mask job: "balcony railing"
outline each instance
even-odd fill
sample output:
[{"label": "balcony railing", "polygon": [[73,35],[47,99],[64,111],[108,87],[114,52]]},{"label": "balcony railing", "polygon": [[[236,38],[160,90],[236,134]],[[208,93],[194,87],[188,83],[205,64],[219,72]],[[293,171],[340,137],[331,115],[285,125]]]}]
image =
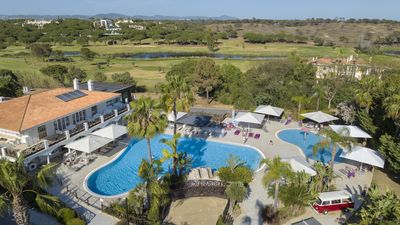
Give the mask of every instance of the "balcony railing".
[{"label": "balcony railing", "polygon": [[43,142],[39,142],[31,146],[24,150],[23,151],[24,156],[28,156],[33,154],[44,149],[45,147]]},{"label": "balcony railing", "polygon": [[[24,150],[23,151],[25,157],[33,154],[43,150],[45,149],[45,145],[43,140],[31,146]],[[63,134],[59,134],[49,137],[45,138],[48,142],[48,146],[50,147],[58,143],[67,139],[67,137],[65,133],[61,133]],[[77,124],[76,127],[69,131],[70,138],[82,132],[86,130],[84,124]],[[96,119],[86,122],[88,123],[88,127],[89,129],[101,123],[101,119],[100,118],[96,118]],[[104,115],[103,118],[104,118],[104,122],[109,120],[115,117],[116,116],[114,112],[110,112],[110,113]],[[127,107],[125,107],[117,109],[117,114],[120,115],[128,111]],[[10,155],[9,156],[13,157],[17,157],[17,155],[15,151],[10,151]],[[15,155],[16,156],[11,156],[11,154]]]}]

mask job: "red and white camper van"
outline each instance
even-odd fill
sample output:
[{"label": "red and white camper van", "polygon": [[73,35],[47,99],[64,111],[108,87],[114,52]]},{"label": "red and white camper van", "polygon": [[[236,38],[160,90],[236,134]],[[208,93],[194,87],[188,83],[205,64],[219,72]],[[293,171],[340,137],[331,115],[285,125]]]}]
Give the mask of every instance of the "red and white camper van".
[{"label": "red and white camper van", "polygon": [[329,211],[344,210],[342,209],[352,208],[354,207],[354,203],[352,197],[352,195],[346,191],[334,191],[330,192],[323,192],[319,194],[319,196],[316,201],[312,203],[312,207],[319,213],[327,214]]}]

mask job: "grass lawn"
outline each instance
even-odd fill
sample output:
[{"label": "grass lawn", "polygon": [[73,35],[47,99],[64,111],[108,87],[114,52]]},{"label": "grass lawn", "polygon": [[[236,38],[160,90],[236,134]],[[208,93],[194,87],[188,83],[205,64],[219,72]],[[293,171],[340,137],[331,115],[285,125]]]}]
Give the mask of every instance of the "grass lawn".
[{"label": "grass lawn", "polygon": [[[80,59],[80,57],[73,57],[73,62],[56,63],[54,62],[47,62],[28,56],[29,57],[22,58],[0,57],[0,69],[9,69],[18,72],[30,74],[42,75],[40,69],[46,66],[51,65],[60,64],[68,67],[73,66],[80,68],[86,71],[89,77],[97,72],[102,72],[110,76],[114,73],[121,72],[130,72],[133,77],[137,80],[138,84],[146,86],[149,91],[153,91],[156,84],[164,81],[165,74],[174,64],[178,64],[186,59],[163,59],[143,60],[121,59],[111,59],[109,66],[103,65],[99,68],[96,64],[96,62],[104,62],[107,60],[100,58],[98,58],[93,61],[85,61]],[[256,65],[262,63],[262,61],[238,60],[230,60],[218,59],[215,61],[219,64],[231,63],[239,68],[244,72]]]},{"label": "grass lawn", "polygon": [[[320,57],[337,57],[339,52],[338,48],[330,47],[317,46],[305,44],[267,43],[269,44],[253,44],[245,43],[242,38],[235,38],[237,39],[224,40],[220,41],[218,53],[236,55],[270,56],[287,56],[294,52],[305,57],[311,57],[315,56]],[[134,45],[129,42],[112,46],[99,43],[88,47],[93,51],[100,54],[131,53],[163,52],[209,52],[206,46],[188,45],[189,46],[175,45],[168,45],[166,44],[156,45],[150,41],[150,42],[144,45]],[[82,46],[76,45],[66,46],[54,45],[53,49],[65,51],[79,51]],[[345,55],[355,54],[354,49],[347,47],[343,48]]]},{"label": "grass lawn", "polygon": [[[152,59],[148,60],[137,60],[122,58],[111,59],[110,64],[98,67],[95,62],[106,62],[106,58],[97,58],[93,61],[85,61],[78,57],[73,57],[74,62],[60,63],[53,63],[45,62],[30,56],[20,57],[13,56],[11,55],[24,52],[29,53],[25,46],[12,46],[0,51],[0,69],[10,69],[16,72],[21,72],[29,74],[36,74],[38,77],[43,76],[39,69],[48,65],[61,64],[68,66],[75,66],[84,70],[88,73],[89,77],[95,73],[100,71],[108,75],[118,72],[130,72],[133,77],[138,81],[138,85],[145,85],[149,91],[154,91],[154,86],[163,81],[166,73],[173,65],[182,62],[185,58]],[[304,44],[287,44],[283,43],[251,44],[245,43],[243,39],[237,38],[238,39],[223,40],[219,46],[220,50],[217,53],[236,55],[269,56],[288,56],[293,52],[301,56],[309,58],[314,56],[323,57],[338,57],[339,53],[339,48],[315,46]],[[94,51],[101,54],[128,53],[161,52],[209,52],[206,46],[155,45],[151,40],[145,40],[149,44],[143,45],[137,45],[127,42],[123,44],[110,46],[99,43],[88,47]],[[217,64],[233,64],[245,72],[251,68],[264,62],[265,61],[249,60],[219,59],[215,59]],[[379,66],[387,66],[400,68],[400,57],[396,57],[383,55],[377,55],[372,57],[372,64]],[[66,46],[56,45],[52,49],[66,51],[79,51],[82,46],[76,45]],[[356,54],[352,48],[341,48],[346,56]],[[366,55],[357,55],[365,60],[365,62],[369,62],[370,57]]]}]

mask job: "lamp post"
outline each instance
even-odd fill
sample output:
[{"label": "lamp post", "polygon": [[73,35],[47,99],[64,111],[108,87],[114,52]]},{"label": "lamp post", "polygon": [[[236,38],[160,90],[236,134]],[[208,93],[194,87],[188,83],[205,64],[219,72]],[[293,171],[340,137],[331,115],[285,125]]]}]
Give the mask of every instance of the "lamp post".
[{"label": "lamp post", "polygon": [[101,208],[102,212],[104,207],[103,202],[104,200],[101,198],[100,197]]},{"label": "lamp post", "polygon": [[127,225],[129,225],[130,224],[129,217],[128,205],[128,201],[127,197],[123,198],[125,199],[125,203],[126,213]]}]

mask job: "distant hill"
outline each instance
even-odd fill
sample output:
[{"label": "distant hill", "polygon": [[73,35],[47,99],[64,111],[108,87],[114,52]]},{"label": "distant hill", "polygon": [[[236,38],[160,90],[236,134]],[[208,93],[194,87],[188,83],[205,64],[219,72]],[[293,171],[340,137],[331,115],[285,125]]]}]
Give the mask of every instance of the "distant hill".
[{"label": "distant hill", "polygon": [[85,15],[0,15],[0,19],[34,19],[38,20],[43,19],[47,20],[51,19],[66,18],[88,19],[92,18],[97,19],[107,18],[108,19],[117,19],[121,18],[132,19],[155,20],[210,20],[208,19],[217,20],[235,20],[239,18],[224,15],[216,17],[196,16],[185,16],[181,17],[177,16],[171,16],[157,15],[149,16],[139,15],[131,16],[122,14],[114,13],[106,13],[108,14]]}]

